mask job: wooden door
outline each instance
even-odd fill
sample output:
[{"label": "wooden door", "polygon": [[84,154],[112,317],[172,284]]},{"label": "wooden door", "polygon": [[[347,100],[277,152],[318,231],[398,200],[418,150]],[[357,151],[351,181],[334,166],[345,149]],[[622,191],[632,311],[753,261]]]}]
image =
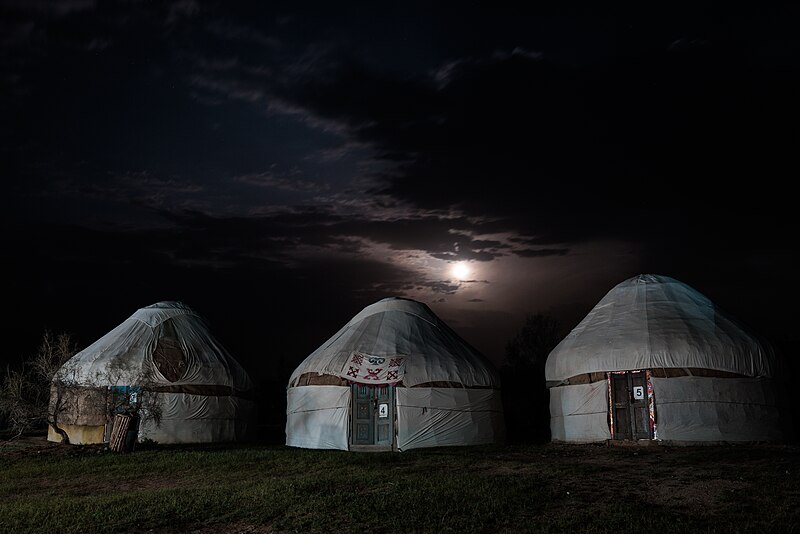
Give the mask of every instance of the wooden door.
[{"label": "wooden door", "polygon": [[375,445],[391,446],[393,442],[394,399],[393,398],[394,388],[390,386],[374,388],[376,395],[375,426]]},{"label": "wooden door", "polygon": [[351,444],[358,446],[374,446],[382,448],[392,448],[394,433],[393,427],[394,417],[394,386],[375,386],[360,384],[352,384],[353,396]]},{"label": "wooden door", "polygon": [[613,438],[617,440],[632,439],[631,426],[630,408],[628,384],[628,373],[611,373],[611,387],[613,426]]},{"label": "wooden door", "polygon": [[650,422],[650,415],[646,371],[628,371],[619,373],[611,373],[611,405],[614,429],[613,436],[615,440],[627,440],[649,439],[653,438]]},{"label": "wooden door", "polygon": [[360,384],[355,384],[352,386],[353,396],[353,407],[352,414],[353,418],[352,431],[352,443],[358,445],[370,445],[374,443],[374,408],[373,389],[371,386]]}]

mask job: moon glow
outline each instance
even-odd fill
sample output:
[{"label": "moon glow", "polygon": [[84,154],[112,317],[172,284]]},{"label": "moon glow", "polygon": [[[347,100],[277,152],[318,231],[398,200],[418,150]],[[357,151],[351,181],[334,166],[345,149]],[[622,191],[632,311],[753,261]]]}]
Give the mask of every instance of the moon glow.
[{"label": "moon glow", "polygon": [[451,272],[454,278],[460,281],[465,280],[469,278],[471,273],[471,269],[467,262],[455,262],[451,268]]}]

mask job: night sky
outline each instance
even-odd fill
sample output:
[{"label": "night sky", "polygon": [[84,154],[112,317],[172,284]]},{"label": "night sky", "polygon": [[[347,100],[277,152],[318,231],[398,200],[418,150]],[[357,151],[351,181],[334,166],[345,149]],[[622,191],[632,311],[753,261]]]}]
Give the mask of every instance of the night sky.
[{"label": "night sky", "polygon": [[668,275],[689,284],[781,348],[797,342],[796,195],[800,109],[800,13],[797,7],[726,10],[659,3],[641,11],[614,12],[564,3],[545,4],[526,12],[463,2],[444,9],[424,3],[374,4],[311,10],[292,3],[1,0],[0,5],[0,173],[2,177],[3,361],[14,361],[34,351],[44,329],[71,332],[82,349],[143,306],[162,300],[182,300],[206,318],[218,338],[258,381],[278,380],[366,305],[386,296],[406,296],[422,301],[498,365],[504,362],[504,347],[530,312],[551,312],[569,330],[616,284],[641,272]]}]

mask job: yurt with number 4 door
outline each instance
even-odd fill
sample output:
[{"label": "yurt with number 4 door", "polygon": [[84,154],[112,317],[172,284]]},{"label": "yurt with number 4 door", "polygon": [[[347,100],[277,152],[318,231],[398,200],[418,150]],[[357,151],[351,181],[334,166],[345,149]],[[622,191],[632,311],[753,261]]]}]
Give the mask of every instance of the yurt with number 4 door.
[{"label": "yurt with number 4 door", "polygon": [[550,393],[551,435],[555,441],[586,442],[609,440],[661,440],[679,442],[759,441],[777,440],[782,437],[776,397],[776,359],[770,348],[717,308],[709,299],[687,285],[669,277],[643,274],[622,282],[610,291],[548,356],[545,372]]},{"label": "yurt with number 4 door", "polygon": [[286,444],[295,447],[360,451],[391,450],[400,451],[424,447],[474,445],[501,442],[505,435],[499,376],[491,363],[456,334],[424,304],[404,298],[386,298],[367,307],[302,362],[290,377],[287,392]]},{"label": "yurt with number 4 door", "polygon": [[[58,406],[58,427],[67,434],[72,444],[108,442],[114,413],[136,414],[141,423],[137,437],[163,443],[198,443],[242,440],[248,433],[253,413],[253,385],[242,367],[212,335],[206,323],[194,310],[179,302],[160,302],[140,309],[118,326],[69,360],[56,375],[51,395],[51,407]],[[60,437],[51,425],[48,437],[51,441],[61,441]]]}]

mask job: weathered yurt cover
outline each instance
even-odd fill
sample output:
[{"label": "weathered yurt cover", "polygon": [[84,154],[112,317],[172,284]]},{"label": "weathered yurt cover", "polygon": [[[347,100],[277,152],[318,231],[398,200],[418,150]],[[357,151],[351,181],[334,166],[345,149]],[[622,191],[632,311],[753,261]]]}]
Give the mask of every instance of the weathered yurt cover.
[{"label": "weathered yurt cover", "polygon": [[153,420],[144,420],[139,432],[140,439],[147,438],[162,443],[230,441],[240,439],[246,434],[253,414],[252,383],[244,369],[211,334],[205,322],[194,310],[179,302],[160,302],[138,310],[128,319],[68,361],[60,372],[67,383],[88,388],[144,386],[148,390],[142,394],[158,396],[161,411],[159,425]]},{"label": "weathered yurt cover", "polygon": [[772,378],[775,371],[775,359],[772,350],[719,310],[707,297],[685,284],[666,276],[640,275],[620,283],[610,291],[549,355],[545,369],[546,379],[551,387],[551,428],[553,440],[595,441],[610,438],[608,419],[609,391],[606,381],[574,380],[603,373],[637,370],[653,370],[650,382],[655,410],[653,416],[659,439],[684,441],[776,439],[779,435]]},{"label": "weathered yurt cover", "polygon": [[[290,377],[287,404],[287,445],[310,448],[331,448],[348,450],[349,446],[348,430],[351,405],[351,387],[344,385],[303,385],[303,376],[335,377],[348,384],[383,385],[394,387],[396,394],[396,450],[445,445],[465,445],[497,442],[502,439],[504,430],[499,376],[491,363],[455,333],[424,304],[404,298],[387,298],[368,306],[302,362]],[[371,365],[370,360],[383,363]]]}]

